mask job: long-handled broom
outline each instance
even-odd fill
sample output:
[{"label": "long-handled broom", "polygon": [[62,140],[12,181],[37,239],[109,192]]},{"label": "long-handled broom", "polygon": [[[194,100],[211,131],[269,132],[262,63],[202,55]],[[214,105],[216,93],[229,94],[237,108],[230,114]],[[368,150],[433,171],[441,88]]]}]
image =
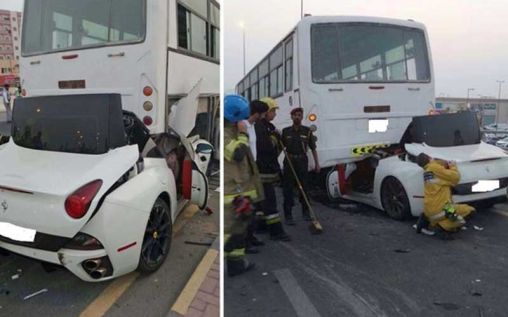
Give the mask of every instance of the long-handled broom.
[{"label": "long-handled broom", "polygon": [[302,185],[299,179],[289,156],[282,142],[280,142],[286,158],[287,160],[293,175],[296,181],[300,191],[309,210],[311,218],[311,223],[309,227],[310,232],[313,234],[322,234],[323,232],[323,228],[318,220],[316,215],[311,205],[307,195],[304,190]]}]

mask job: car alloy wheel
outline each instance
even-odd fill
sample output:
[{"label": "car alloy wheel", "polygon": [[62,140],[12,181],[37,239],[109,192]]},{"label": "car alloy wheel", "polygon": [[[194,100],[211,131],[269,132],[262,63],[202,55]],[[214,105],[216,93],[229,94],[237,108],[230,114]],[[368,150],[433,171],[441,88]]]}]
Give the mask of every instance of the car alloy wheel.
[{"label": "car alloy wheel", "polygon": [[159,197],[156,201],[152,208],[145,232],[142,245],[139,266],[139,270],[143,272],[152,272],[157,270],[162,264],[168,255],[172,238],[172,224],[169,206],[166,202]]},{"label": "car alloy wheel", "polygon": [[411,216],[409,201],[405,190],[402,184],[394,177],[390,176],[385,179],[382,184],[381,193],[381,199],[382,205],[384,209],[391,218],[398,220],[405,220]]}]

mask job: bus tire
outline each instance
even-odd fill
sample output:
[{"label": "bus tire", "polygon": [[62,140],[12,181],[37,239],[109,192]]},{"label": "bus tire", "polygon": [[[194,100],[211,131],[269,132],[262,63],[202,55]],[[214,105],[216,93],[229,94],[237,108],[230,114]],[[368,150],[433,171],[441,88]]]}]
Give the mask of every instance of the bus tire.
[{"label": "bus tire", "polygon": [[390,218],[401,221],[411,218],[411,211],[408,197],[406,192],[403,186],[399,180],[393,176],[389,176],[383,180],[381,188],[381,200],[383,208]]}]

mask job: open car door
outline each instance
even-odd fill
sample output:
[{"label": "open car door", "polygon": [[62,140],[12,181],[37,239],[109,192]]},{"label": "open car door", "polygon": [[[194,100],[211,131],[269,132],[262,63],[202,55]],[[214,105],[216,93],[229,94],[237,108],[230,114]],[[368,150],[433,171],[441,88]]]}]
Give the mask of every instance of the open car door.
[{"label": "open car door", "polygon": [[183,163],[183,185],[182,192],[183,198],[187,199],[198,206],[202,210],[207,207],[208,197],[208,181],[206,176],[198,167],[198,165],[187,157]]}]

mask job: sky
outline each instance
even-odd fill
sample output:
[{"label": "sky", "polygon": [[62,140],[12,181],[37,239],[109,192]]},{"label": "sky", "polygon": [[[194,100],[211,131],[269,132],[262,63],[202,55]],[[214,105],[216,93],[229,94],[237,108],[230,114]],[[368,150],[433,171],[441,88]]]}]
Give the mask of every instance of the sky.
[{"label": "sky", "polygon": [[[351,15],[374,16],[414,20],[425,24],[428,32],[435,73],[436,96],[466,97],[468,88],[475,88],[470,94],[471,97],[492,96],[497,98],[499,86],[496,80],[504,80],[502,98],[508,98],[508,28],[506,24],[508,13],[508,1],[504,0],[322,0],[304,0],[304,13],[315,15]],[[222,7],[224,18],[223,34],[224,40],[224,86],[226,92],[233,90],[236,84],[243,76],[242,22],[245,28],[247,72],[261,60],[296,24],[300,18],[300,0],[224,0]]]},{"label": "sky", "polygon": [[0,9],[8,10],[13,11],[22,11],[23,7],[23,0],[0,0]]}]

